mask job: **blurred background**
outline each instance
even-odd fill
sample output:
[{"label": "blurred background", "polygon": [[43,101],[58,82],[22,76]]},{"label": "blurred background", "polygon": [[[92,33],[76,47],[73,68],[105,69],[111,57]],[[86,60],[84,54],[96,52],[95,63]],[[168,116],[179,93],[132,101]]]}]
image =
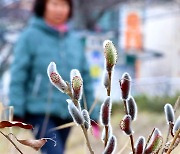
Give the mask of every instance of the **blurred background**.
[{"label": "blurred background", "polygon": [[[116,106],[120,101],[121,96],[120,95],[119,80],[124,72],[128,72],[132,77],[132,95],[135,96],[139,109],[145,112],[150,111],[154,113],[150,121],[153,126],[157,123],[161,127],[165,124],[165,120],[163,116],[163,107],[166,102],[174,104],[180,93],[180,9],[180,0],[88,0],[74,0],[74,16],[73,23],[76,30],[85,37],[85,50],[87,58],[90,64],[90,72],[94,82],[95,91],[97,99],[101,101],[104,100],[106,93],[102,83],[102,79],[104,63],[103,48],[102,44],[105,39],[112,39],[118,50],[118,62],[115,68],[113,79],[112,97],[114,104],[114,110],[117,110]],[[12,48],[22,30],[26,25],[28,20],[32,13],[31,11],[33,0],[0,0],[0,100],[6,105],[8,101],[8,87],[10,78],[9,75],[9,66],[12,60]],[[71,148],[71,144],[78,144],[73,142],[72,136],[67,146]],[[112,122],[117,123],[122,116],[115,118]],[[160,119],[155,119],[157,112]],[[144,119],[145,123],[142,128],[148,125]],[[152,130],[151,126],[148,133]]]}]

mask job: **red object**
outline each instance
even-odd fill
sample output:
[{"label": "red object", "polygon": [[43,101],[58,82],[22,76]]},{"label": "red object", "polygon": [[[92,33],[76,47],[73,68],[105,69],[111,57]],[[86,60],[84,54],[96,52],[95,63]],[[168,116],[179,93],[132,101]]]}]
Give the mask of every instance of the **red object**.
[{"label": "red object", "polygon": [[97,138],[101,137],[100,136],[100,128],[98,124],[99,123],[97,123],[93,121],[91,121],[92,131],[93,135]]}]

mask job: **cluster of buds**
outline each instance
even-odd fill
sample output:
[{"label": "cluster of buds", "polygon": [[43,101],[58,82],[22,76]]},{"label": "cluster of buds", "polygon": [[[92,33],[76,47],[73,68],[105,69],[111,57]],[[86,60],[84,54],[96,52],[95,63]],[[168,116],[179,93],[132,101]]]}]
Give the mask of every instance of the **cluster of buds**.
[{"label": "cluster of buds", "polygon": [[90,119],[88,111],[86,110],[85,109],[81,111],[81,107],[80,102],[82,96],[83,88],[83,80],[79,71],[76,69],[71,70],[70,75],[71,82],[70,84],[66,81],[64,81],[60,75],[57,70],[56,65],[54,62],[51,62],[48,67],[47,69],[47,73],[52,84],[58,89],[62,92],[65,93],[70,96],[71,99],[67,99],[68,107],[69,112],[72,117],[74,122],[78,125],[85,125],[83,126],[87,129],[89,129],[90,125]]},{"label": "cluster of buds", "polygon": [[104,49],[105,63],[104,85],[107,91],[107,97],[104,102],[101,106],[100,115],[100,119],[101,123],[104,128],[102,134],[102,140],[104,143],[105,148],[103,153],[106,154],[113,154],[116,148],[116,139],[114,135],[112,133],[112,129],[110,121],[111,117],[111,109],[112,105],[110,97],[111,87],[111,80],[114,66],[116,65],[117,61],[117,51],[113,43],[109,40],[105,40],[103,45]]},{"label": "cluster of buds", "polygon": [[[134,146],[134,143],[132,126],[132,122],[136,120],[137,114],[138,108],[137,110],[137,105],[135,99],[131,95],[131,78],[128,72],[124,73],[119,81],[120,85],[122,99],[124,104],[125,111],[125,115],[119,124],[120,128],[124,133],[130,137],[131,145],[133,154],[149,154],[158,153],[161,148],[163,143],[163,139],[160,131],[158,128],[154,128],[154,129],[146,143],[145,142],[145,138],[142,136],[139,137]],[[90,121],[90,117],[88,111],[84,109],[82,111],[81,108],[80,101],[82,97],[83,89],[83,80],[80,73],[77,69],[73,69],[70,73],[70,83],[64,81],[58,72],[55,63],[51,62],[48,67],[47,72],[49,78],[52,84],[58,89],[62,92],[70,96],[71,99],[67,99],[68,107],[69,112],[72,117],[74,122],[82,127],[87,143],[87,145],[91,154],[95,154],[91,148],[86,131],[91,127]],[[111,110],[112,106],[110,92],[111,94],[111,81],[114,68],[117,62],[118,54],[117,56],[117,51],[113,43],[109,40],[105,40],[103,44],[104,49],[105,63],[104,81],[103,83],[107,91],[107,97],[101,106],[100,113],[100,120],[101,124],[104,128],[102,134],[102,140],[104,143],[104,150],[103,154],[113,154],[115,151],[117,142],[116,137],[112,134],[111,117]],[[175,142],[174,146],[179,144],[180,140],[179,132],[180,130],[180,118],[179,116],[175,122],[175,114],[172,105],[166,104],[164,108],[167,124],[168,122],[172,137],[177,136],[178,139]]]}]

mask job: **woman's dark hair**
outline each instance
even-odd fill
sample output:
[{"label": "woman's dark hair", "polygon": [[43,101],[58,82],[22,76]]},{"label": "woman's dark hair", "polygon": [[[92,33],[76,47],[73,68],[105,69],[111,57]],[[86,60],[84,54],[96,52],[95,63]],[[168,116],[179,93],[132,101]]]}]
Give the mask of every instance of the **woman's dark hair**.
[{"label": "woman's dark hair", "polygon": [[[34,14],[39,17],[43,17],[44,16],[46,4],[48,0],[35,0],[33,10]],[[67,2],[70,8],[69,16],[69,20],[72,16],[73,14],[73,4],[72,0],[63,0]]]}]

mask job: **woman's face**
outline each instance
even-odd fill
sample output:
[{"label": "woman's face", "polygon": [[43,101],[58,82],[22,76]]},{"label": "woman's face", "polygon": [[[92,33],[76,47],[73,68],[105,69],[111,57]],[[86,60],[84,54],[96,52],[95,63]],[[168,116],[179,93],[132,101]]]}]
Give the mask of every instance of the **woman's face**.
[{"label": "woman's face", "polygon": [[44,17],[47,22],[53,25],[59,25],[64,23],[68,20],[70,9],[69,5],[68,4],[65,0],[47,0],[45,11],[45,13]]}]

